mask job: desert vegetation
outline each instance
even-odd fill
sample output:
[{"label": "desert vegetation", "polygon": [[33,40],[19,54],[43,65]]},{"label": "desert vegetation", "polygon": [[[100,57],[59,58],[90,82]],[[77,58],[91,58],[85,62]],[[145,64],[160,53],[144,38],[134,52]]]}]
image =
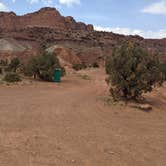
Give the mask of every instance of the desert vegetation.
[{"label": "desert vegetation", "polygon": [[25,65],[24,69],[24,73],[28,76],[33,76],[35,80],[37,78],[38,78],[45,81],[53,81],[53,75],[54,71],[56,68],[60,68],[61,67],[59,62],[58,58],[57,58],[52,54],[47,53],[43,53],[43,54],[36,56],[32,56],[29,60],[27,64]]},{"label": "desert vegetation", "polygon": [[77,71],[82,70],[88,68],[99,68],[100,67],[98,63],[96,62],[93,63],[88,65],[84,64],[86,63],[73,64],[72,68]]},{"label": "desert vegetation", "polygon": [[14,72],[8,72],[4,77],[3,79],[4,81],[12,83],[13,82],[17,82],[21,81],[21,79],[20,75]]},{"label": "desert vegetation", "polygon": [[95,61],[92,65],[93,68],[99,68],[99,64],[96,62]]},{"label": "desert vegetation", "polygon": [[114,99],[132,99],[136,100],[140,99],[143,93],[151,92],[154,87],[162,84],[164,80],[164,76],[160,66],[162,66],[161,65],[157,57],[149,54],[147,50],[141,47],[138,44],[134,43],[128,42],[114,49],[112,55],[107,57],[106,62],[106,71],[109,76],[107,80],[107,81],[110,86],[110,92]]},{"label": "desert vegetation", "polygon": [[166,81],[166,61],[162,62],[160,65],[160,69],[162,72],[165,78]]},{"label": "desert vegetation", "polygon": [[10,63],[9,62],[8,69],[9,71],[16,72],[17,70],[21,65],[21,63],[19,59],[17,58],[13,58]]},{"label": "desert vegetation", "polygon": [[73,66],[72,66],[74,70],[79,71],[79,70],[86,69],[88,67],[83,63],[79,63],[81,64],[73,64]]},{"label": "desert vegetation", "polygon": [[35,56],[31,57],[26,65],[25,64],[24,71],[25,75],[29,76],[33,76],[35,80],[36,79],[40,79],[46,81],[53,81],[53,74],[56,68],[60,68],[62,70],[63,76],[65,73],[65,71],[63,67],[61,67],[61,66],[58,59],[54,54],[48,53],[44,53],[38,56]]},{"label": "desert vegetation", "polygon": [[62,76],[66,75],[65,74],[65,69],[61,66],[57,57],[56,56],[56,55],[50,53],[46,53],[44,52],[43,54],[35,56],[30,57],[26,64],[21,63],[21,61],[17,58],[12,58],[9,64],[8,60],[1,60],[0,63],[0,73],[3,81],[8,82],[16,82],[21,81],[21,77],[27,76],[30,77],[34,77],[34,79],[39,79],[45,81],[53,81],[53,74],[55,70],[55,69],[60,68],[62,72]]},{"label": "desert vegetation", "polygon": [[20,68],[21,68],[21,63],[19,59],[18,58],[14,58],[10,60],[10,61],[6,59],[4,60],[0,60],[0,68],[1,80],[3,81],[12,83],[13,82],[17,82],[21,81],[20,71],[17,70]]}]

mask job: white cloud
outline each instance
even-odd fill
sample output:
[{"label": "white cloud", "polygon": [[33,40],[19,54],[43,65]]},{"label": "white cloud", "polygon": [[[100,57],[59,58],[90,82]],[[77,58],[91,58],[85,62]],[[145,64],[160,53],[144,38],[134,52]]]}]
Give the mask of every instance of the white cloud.
[{"label": "white cloud", "polygon": [[38,3],[40,1],[38,0],[29,0],[27,1],[31,4]]},{"label": "white cloud", "polygon": [[6,5],[1,2],[0,3],[0,11],[8,11],[8,8],[5,6]]},{"label": "white cloud", "polygon": [[53,0],[26,0],[31,4],[35,4],[40,2],[44,4],[45,5],[50,6],[53,2]]},{"label": "white cloud", "polygon": [[162,0],[162,1],[154,3],[146,7],[142,10],[143,13],[156,14],[162,14],[166,15],[166,0]]},{"label": "white cloud", "polygon": [[94,26],[95,30],[100,31],[113,32],[118,34],[129,35],[137,35],[141,36],[145,38],[156,38],[160,39],[162,38],[166,38],[166,28],[165,30],[153,31],[145,31],[137,29],[125,28],[118,28],[120,27],[115,28],[107,27],[95,26],[95,28]]},{"label": "white cloud", "polygon": [[59,2],[60,4],[65,5],[69,7],[73,6],[74,5],[79,5],[81,3],[80,0],[59,0]]}]

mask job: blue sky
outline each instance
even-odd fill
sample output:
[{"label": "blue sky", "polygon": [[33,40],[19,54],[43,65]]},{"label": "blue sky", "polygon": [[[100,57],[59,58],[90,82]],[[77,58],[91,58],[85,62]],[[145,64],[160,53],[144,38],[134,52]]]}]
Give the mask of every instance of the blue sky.
[{"label": "blue sky", "polygon": [[127,34],[125,35],[133,34],[137,34],[143,36],[147,38],[162,38],[166,37],[166,0],[0,0],[0,11],[13,11],[19,15],[21,15],[26,13],[35,11],[43,7],[47,6],[56,7],[60,11],[62,15],[66,16],[70,15],[74,17],[78,21],[82,21],[86,23],[90,23],[94,25],[96,30],[112,31],[116,33]]}]

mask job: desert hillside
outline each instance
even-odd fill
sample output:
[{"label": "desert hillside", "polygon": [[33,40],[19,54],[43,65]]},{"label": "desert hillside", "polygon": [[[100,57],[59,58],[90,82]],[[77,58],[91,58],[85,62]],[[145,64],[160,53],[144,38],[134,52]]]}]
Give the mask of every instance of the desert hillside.
[{"label": "desert hillside", "polygon": [[[120,35],[112,33],[95,31],[92,25],[87,25],[83,23],[75,21],[73,17],[69,16],[64,18],[55,8],[50,8],[46,7],[48,8],[43,8],[39,11],[21,16],[17,16],[15,13],[11,12],[10,13],[0,12],[0,58],[10,58],[14,56],[17,56],[23,59],[26,59],[26,57],[36,54],[50,47],[53,47],[57,45],[65,48],[66,49],[71,49],[73,54],[77,56],[80,61],[86,63],[100,62],[104,60],[106,56],[111,54],[113,47],[118,45],[125,41],[132,41],[140,43],[143,47],[147,47],[150,52],[157,53],[161,60],[166,59],[166,39],[155,40],[149,39],[145,39],[139,36],[128,36]],[[9,47],[2,47],[4,44],[5,41]]]}]

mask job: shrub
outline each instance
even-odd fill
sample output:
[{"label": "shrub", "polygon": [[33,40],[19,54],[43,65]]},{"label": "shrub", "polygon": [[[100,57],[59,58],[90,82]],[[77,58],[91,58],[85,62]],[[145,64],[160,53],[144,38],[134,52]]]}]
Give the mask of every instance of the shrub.
[{"label": "shrub", "polygon": [[6,58],[5,60],[1,59],[0,61],[0,65],[3,66],[7,66],[8,64],[8,60]]},{"label": "shrub", "polygon": [[141,97],[142,93],[144,93],[152,91],[153,87],[156,85],[161,85],[163,81],[163,76],[160,70],[159,66],[159,62],[157,58],[153,56],[148,55],[148,54],[147,50],[142,48],[138,45],[133,43],[128,42],[121,45],[123,46],[118,47],[113,50],[112,56],[107,57],[106,62],[106,71],[109,76],[107,82],[111,85],[110,92],[114,98],[115,99],[137,99]]},{"label": "shrub", "polygon": [[99,64],[96,62],[94,62],[92,66],[94,67],[92,68],[99,68]]},{"label": "shrub", "polygon": [[160,64],[160,68],[162,73],[164,74],[165,79],[166,81],[166,61],[164,61],[164,62]]},{"label": "shrub", "polygon": [[54,54],[48,53],[44,53],[44,54],[37,56],[31,57],[28,62],[26,66],[24,67],[24,71],[25,75],[32,76],[34,76],[35,79],[38,78],[45,81],[53,81],[53,74],[56,68],[61,68],[62,70],[63,76],[65,73],[65,69],[61,67],[58,59]]},{"label": "shrub", "polygon": [[88,75],[80,75],[81,78],[85,80],[91,80],[90,76]]},{"label": "shrub", "polygon": [[62,72],[62,77],[66,75],[66,71],[64,67],[60,67]]},{"label": "shrub", "polygon": [[19,75],[16,73],[10,72],[6,74],[4,78],[4,81],[11,82],[17,82],[21,81],[21,79]]},{"label": "shrub", "polygon": [[82,63],[83,64],[75,64],[73,65],[73,69],[77,71],[84,69],[87,67],[86,65]]},{"label": "shrub", "polygon": [[16,72],[17,68],[18,69],[20,65],[20,60],[17,58],[13,58],[10,63],[8,69],[8,71],[11,71]]}]

